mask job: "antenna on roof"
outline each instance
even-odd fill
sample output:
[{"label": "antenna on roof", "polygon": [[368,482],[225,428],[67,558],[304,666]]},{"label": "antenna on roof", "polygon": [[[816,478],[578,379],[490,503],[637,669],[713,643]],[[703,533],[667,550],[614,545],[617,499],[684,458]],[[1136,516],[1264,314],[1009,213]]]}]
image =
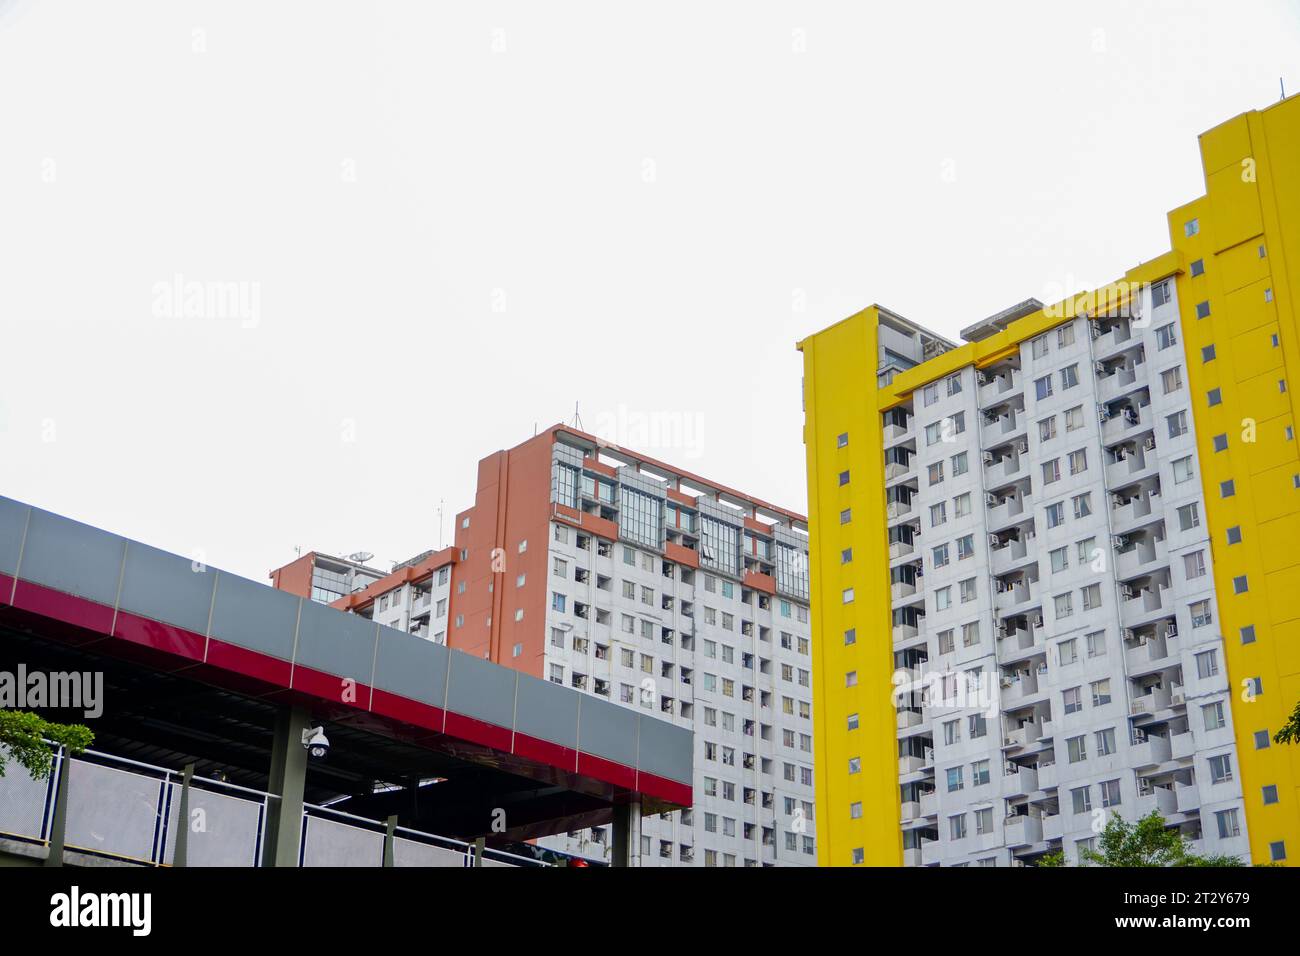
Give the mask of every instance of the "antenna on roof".
[{"label": "antenna on roof", "polygon": [[444,521],[444,499],[440,499],[438,508],[439,528],[439,543],[438,547],[440,551],[443,549]]},{"label": "antenna on roof", "polygon": [[1281,95],[1281,99],[1285,100],[1286,96],[1284,82],[1283,77],[1279,76],[1279,82]]},{"label": "antenna on roof", "polygon": [[581,431],[585,431],[580,415],[579,408],[579,403],[575,400],[575,412],[574,416],[573,427]]}]

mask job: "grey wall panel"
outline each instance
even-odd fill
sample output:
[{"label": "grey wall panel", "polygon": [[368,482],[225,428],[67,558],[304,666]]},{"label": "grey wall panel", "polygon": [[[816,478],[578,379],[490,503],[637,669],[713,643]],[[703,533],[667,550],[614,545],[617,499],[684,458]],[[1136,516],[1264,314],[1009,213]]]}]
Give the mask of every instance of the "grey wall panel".
[{"label": "grey wall panel", "polygon": [[16,571],[24,527],[30,507],[0,496],[0,574],[13,575]]},{"label": "grey wall panel", "polygon": [[689,785],[693,780],[693,735],[690,730],[647,715],[638,715],[640,723],[638,769]]},{"label": "grey wall panel", "polygon": [[371,680],[376,624],[372,621],[305,600],[302,605],[295,664],[368,684]]},{"label": "grey wall panel", "polygon": [[466,854],[464,850],[455,850],[394,836],[393,845],[394,867],[434,867],[465,868]]},{"label": "grey wall panel", "polygon": [[309,817],[303,847],[302,866],[307,867],[382,867],[384,834],[359,828],[348,824],[315,817]]},{"label": "grey wall panel", "polygon": [[214,584],[218,572],[205,567],[197,572],[192,561],[133,541],[128,546],[119,603],[121,609],[152,619],[172,624],[199,634],[206,634]]},{"label": "grey wall panel", "polygon": [[20,576],[36,583],[111,606],[115,603],[122,560],[126,542],[123,538],[39,509],[32,509]]},{"label": "grey wall panel", "polygon": [[300,598],[225,572],[220,573],[213,610],[211,636],[215,639],[286,660],[291,660]]},{"label": "grey wall panel", "polygon": [[580,694],[579,739],[579,750],[632,767],[636,765],[638,719],[640,715],[636,711],[595,698]]},{"label": "grey wall panel", "polygon": [[449,652],[445,647],[382,625],[379,629],[379,644],[373,686],[384,691],[435,706],[442,707],[444,703]]},{"label": "grey wall panel", "polygon": [[453,651],[449,654],[450,676],[447,703],[447,710],[505,727],[512,727],[513,723],[515,680],[516,672],[462,652]]},{"label": "grey wall panel", "polygon": [[518,678],[515,730],[533,737],[570,748],[577,749],[578,705],[578,693],[562,686],[521,673]]}]

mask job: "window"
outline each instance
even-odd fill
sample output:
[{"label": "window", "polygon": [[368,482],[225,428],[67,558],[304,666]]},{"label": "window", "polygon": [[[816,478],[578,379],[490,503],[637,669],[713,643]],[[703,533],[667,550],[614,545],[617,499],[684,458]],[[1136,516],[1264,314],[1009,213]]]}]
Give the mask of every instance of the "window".
[{"label": "window", "polygon": [[1222,498],[1227,498],[1235,496],[1235,482],[1232,480],[1228,480],[1220,483],[1220,493]]},{"label": "window", "polygon": [[1105,633],[1101,631],[1087,634],[1085,638],[1088,658],[1095,658],[1106,655],[1106,646]]},{"label": "window", "polygon": [[853,713],[847,716],[847,730],[852,731],[858,729],[859,725],[859,717],[858,713]]},{"label": "window", "polygon": [[1053,416],[1039,422],[1039,438],[1040,442],[1045,442],[1052,439],[1056,436],[1056,418]]},{"label": "window", "polygon": [[1186,413],[1185,411],[1180,411],[1167,417],[1168,434],[1171,439],[1176,438],[1188,432],[1188,427]]},{"label": "window", "polygon": [[966,452],[962,452],[952,457],[952,473],[955,477],[967,473],[968,469],[968,456]]},{"label": "window", "polygon": [[971,513],[971,494],[968,492],[960,495],[953,499],[954,509],[954,516],[957,518],[965,517]]},{"label": "window", "polygon": [[1207,626],[1212,623],[1212,615],[1210,607],[1210,603],[1207,599],[1193,603],[1189,607],[1193,628],[1197,628]]},{"label": "window", "polygon": [[1207,732],[1224,728],[1226,721],[1222,700],[1201,706],[1204,727]]},{"label": "window", "polygon": [[1075,663],[1078,659],[1077,648],[1077,639],[1071,639],[1062,641],[1058,644],[1058,660],[1060,665],[1064,666]]},{"label": "window", "polygon": [[1093,610],[1101,606],[1102,599],[1100,585],[1094,583],[1081,589],[1082,605],[1084,611]]},{"label": "window", "polygon": [[962,390],[962,384],[960,374],[956,374],[946,378],[946,385],[947,395],[950,396],[960,393]]},{"label": "window", "polygon": [[1044,484],[1048,484],[1056,482],[1060,477],[1059,459],[1053,459],[1042,464],[1042,479]]},{"label": "window", "polygon": [[1176,484],[1186,482],[1194,477],[1194,471],[1191,455],[1177,460],[1172,463],[1173,475]]},{"label": "window", "polygon": [[1276,841],[1270,843],[1269,847],[1270,851],[1270,858],[1272,862],[1280,862],[1286,859],[1285,841]]},{"label": "window", "polygon": [[953,629],[946,629],[937,633],[939,654],[945,654],[950,653],[955,649],[954,638],[954,633]]},{"label": "window", "polygon": [[946,502],[940,502],[930,506],[930,523],[932,527],[940,526],[946,522]]},{"label": "window", "polygon": [[1276,785],[1267,785],[1261,788],[1262,799],[1263,805],[1271,805],[1278,803],[1278,790]]},{"label": "window", "polygon": [[963,647],[971,647],[977,645],[980,639],[980,626],[978,621],[974,621],[962,625]]},{"label": "window", "polygon": [[1216,357],[1215,345],[1211,344],[1206,346],[1202,347],[1201,352],[1203,364],[1213,361]]},{"label": "window", "polygon": [[1082,427],[1084,422],[1082,406],[1077,406],[1071,409],[1068,409],[1065,413],[1066,431],[1070,432]]},{"label": "window", "polygon": [[1205,556],[1203,551],[1190,552],[1183,556],[1185,577],[1190,580],[1202,577],[1206,575],[1206,571]]},{"label": "window", "polygon": [[1054,597],[1055,618],[1059,620],[1071,616],[1072,612],[1072,595],[1068,592]]},{"label": "window", "polygon": [[1071,475],[1077,475],[1087,469],[1087,462],[1086,449],[1080,449],[1070,453],[1069,458],[1070,471]]},{"label": "window", "polygon": [[846,687],[853,687],[857,686],[858,680],[858,676],[856,671],[850,671],[846,673],[845,684]]},{"label": "window", "polygon": [[1197,235],[1199,231],[1199,223],[1198,219],[1194,218],[1185,222],[1184,227],[1185,237],[1191,237]]},{"label": "window", "polygon": [[944,471],[943,462],[939,461],[929,465],[927,469],[927,476],[929,485],[935,485],[944,481]]},{"label": "window", "polygon": [[1161,375],[1163,393],[1167,395],[1182,388],[1181,366],[1176,366],[1162,372]]},{"label": "window", "polygon": [[840,512],[840,523],[843,525],[851,522],[851,508],[845,509]]},{"label": "window", "polygon": [[936,569],[946,566],[949,562],[949,547],[946,543],[932,548],[932,567]]},{"label": "window", "polygon": [[1092,514],[1091,503],[1091,497],[1090,493],[1085,493],[1072,498],[1075,519],[1076,518],[1082,518]]},{"label": "window", "polygon": [[991,779],[990,768],[990,761],[986,759],[978,761],[972,764],[972,787],[987,785]]},{"label": "window", "polygon": [[1233,578],[1233,587],[1234,593],[1239,594],[1246,593],[1249,589],[1247,576],[1241,575]]},{"label": "window", "polygon": [[976,832],[982,835],[991,833],[993,830],[993,819],[992,808],[987,807],[978,809],[974,812]]},{"label": "window", "polygon": [[848,433],[840,433],[837,438],[837,448],[843,448],[848,445],[849,439]]},{"label": "window", "polygon": [[1053,389],[1051,375],[1035,379],[1035,391],[1037,400],[1042,401],[1049,397],[1053,394]]},{"label": "window", "polygon": [[1068,759],[1070,763],[1075,763],[1083,761],[1087,759],[1086,744],[1086,740],[1084,736],[1080,735],[1066,740]]},{"label": "window", "polygon": [[1204,264],[1203,259],[1195,259],[1190,265],[1190,275],[1193,277],[1198,277],[1204,273]]},{"label": "window", "polygon": [[1269,748],[1270,744],[1270,736],[1268,730],[1260,730],[1253,733],[1255,749],[1260,750]]},{"label": "window", "polygon": [[1218,675],[1219,670],[1216,651],[1212,649],[1195,654],[1198,678],[1205,680]]},{"label": "window", "polygon": [[1208,301],[1202,301],[1197,304],[1195,308],[1197,319],[1203,319],[1209,316],[1211,313],[1210,305]]},{"label": "window", "polygon": [[966,838],[966,816],[964,813],[949,817],[950,831],[950,839],[955,840],[960,840]]},{"label": "window", "polygon": [[1095,736],[1098,756],[1106,756],[1116,753],[1116,745],[1115,732],[1114,728],[1108,728],[1103,730],[1096,732]]},{"label": "window", "polygon": [[1111,702],[1110,685],[1109,678],[1093,682],[1090,685],[1092,704],[1095,707],[1103,706]]},{"label": "window", "polygon": [[1033,359],[1040,359],[1046,356],[1049,351],[1049,344],[1047,335],[1043,334],[1035,338],[1031,342],[1031,351]]},{"label": "window", "polygon": [[1242,534],[1240,526],[1232,526],[1226,530],[1226,540],[1229,545],[1233,545],[1241,542],[1242,538]]},{"label": "window", "polygon": [[856,632],[855,628],[849,628],[844,633],[844,645],[852,645],[856,643]]},{"label": "window", "polygon": [[1064,707],[1064,711],[1066,715],[1077,713],[1082,711],[1083,707],[1081,693],[1081,687],[1067,688],[1063,693]]},{"label": "window", "polygon": [[923,395],[924,405],[928,407],[938,401],[939,395],[937,383],[928,383],[923,390]]},{"label": "window", "polygon": [[1241,644],[1250,644],[1255,642],[1255,629],[1253,625],[1242,626],[1239,632]]},{"label": "window", "polygon": [[1108,781],[1102,781],[1099,785],[1102,806],[1107,808],[1121,805],[1121,800],[1120,781],[1116,779]]},{"label": "window", "polygon": [[1048,506],[1046,510],[1047,524],[1049,528],[1061,525],[1064,521],[1064,504],[1059,502]]},{"label": "window", "polygon": [[1059,573],[1065,570],[1068,566],[1068,548],[1062,547],[1052,550],[1049,554],[1051,565],[1051,569],[1053,573]]},{"label": "window", "polygon": [[1057,329],[1057,343],[1059,348],[1065,348],[1071,345],[1075,342],[1075,330],[1073,324],[1067,324]]},{"label": "window", "polygon": [[964,560],[970,558],[974,555],[973,535],[967,535],[957,539],[957,550],[958,560]]},{"label": "window", "polygon": [[1167,281],[1157,283],[1151,287],[1151,298],[1153,307],[1157,307],[1170,301],[1169,287]]},{"label": "window", "polygon": [[1228,809],[1214,813],[1220,839],[1226,839],[1239,836],[1240,830],[1237,809]]},{"label": "window", "polygon": [[1181,531],[1187,531],[1199,526],[1200,522],[1199,517],[1199,508],[1197,502],[1193,502],[1177,508],[1177,514]]},{"label": "window", "polygon": [[963,768],[960,766],[949,768],[946,772],[947,788],[947,792],[955,792],[963,789]]},{"label": "window", "polygon": [[862,815],[862,802],[854,802],[850,804],[850,815],[851,819],[860,819]]},{"label": "window", "polygon": [[945,745],[951,746],[961,741],[960,729],[961,723],[960,719],[943,722],[944,740]]},{"label": "window", "polygon": [[970,578],[959,582],[959,594],[961,603],[967,603],[976,599],[977,595],[977,586],[975,578]]},{"label": "window", "polygon": [[1079,814],[1090,813],[1092,809],[1090,793],[1090,787],[1085,786],[1077,788],[1071,790],[1072,808],[1075,815]]},{"label": "window", "polygon": [[1216,453],[1227,450],[1228,446],[1228,439],[1226,434],[1221,434],[1213,437],[1213,448]]},{"label": "window", "polygon": [[937,611],[947,610],[951,605],[951,586],[946,586],[935,591],[935,606]]},{"label": "window", "polygon": [[1170,323],[1155,330],[1158,350],[1163,350],[1178,343],[1174,324]]},{"label": "window", "polygon": [[1207,404],[1211,407],[1219,405],[1222,401],[1221,390],[1218,388],[1212,388],[1207,393]]},{"label": "window", "polygon": [[1233,781],[1233,774],[1230,754],[1221,754],[1208,758],[1212,784],[1228,782]]}]

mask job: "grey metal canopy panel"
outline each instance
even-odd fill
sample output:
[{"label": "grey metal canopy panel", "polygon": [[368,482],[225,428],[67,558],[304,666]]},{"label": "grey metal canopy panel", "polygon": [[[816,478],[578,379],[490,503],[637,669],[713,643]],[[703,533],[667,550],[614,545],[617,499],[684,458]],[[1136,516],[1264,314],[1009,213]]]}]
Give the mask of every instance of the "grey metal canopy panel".
[{"label": "grey metal canopy panel", "polygon": [[[435,733],[447,732],[448,713],[495,728],[491,746],[574,773],[605,779],[597,769],[579,766],[585,753],[637,773],[617,775],[654,788],[655,780],[642,781],[640,773],[674,784],[671,800],[689,803],[692,774],[693,734],[685,728],[355,616],[0,496],[0,576],[0,605],[29,606],[37,590],[44,594],[41,613],[49,613],[50,601],[102,606],[105,632],[119,638],[128,615],[146,621],[128,638],[168,653],[191,653],[217,671],[229,667],[219,645],[238,649],[242,660],[267,664],[256,676],[274,685],[287,673],[287,687],[337,702],[308,681],[314,675],[329,675],[411,703],[391,714],[373,692],[360,695],[355,706],[398,719],[419,722]],[[524,748],[527,738],[553,745],[551,756],[540,756]]]}]

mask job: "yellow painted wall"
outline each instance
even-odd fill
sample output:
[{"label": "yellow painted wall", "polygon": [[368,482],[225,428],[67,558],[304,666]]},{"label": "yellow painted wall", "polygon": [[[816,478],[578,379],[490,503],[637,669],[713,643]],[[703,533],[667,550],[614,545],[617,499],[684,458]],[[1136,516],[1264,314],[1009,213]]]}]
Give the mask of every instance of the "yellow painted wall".
[{"label": "yellow painted wall", "polygon": [[[1300,472],[1300,445],[1285,432],[1297,419],[1297,389],[1300,385],[1300,331],[1294,295],[1300,290],[1300,99],[1291,98],[1265,110],[1236,117],[1200,137],[1207,195],[1168,214],[1171,242],[1187,261],[1203,259],[1205,275],[1180,274],[1177,286],[1206,504],[1228,677],[1235,691],[1232,710],[1251,851],[1254,862],[1269,862],[1271,843],[1285,841],[1287,865],[1300,864],[1300,746],[1272,744],[1263,750],[1255,748],[1254,732],[1276,733],[1300,698],[1300,494],[1294,479]],[[1261,788],[1276,785],[1280,802],[1265,807]],[[1244,691],[1246,681],[1260,677],[1263,693],[1256,698]],[[1243,541],[1228,546],[1226,529],[1239,525]],[[1233,579],[1245,574],[1250,591],[1234,595]],[[1215,453],[1212,439],[1219,434],[1228,436],[1228,451]],[[1220,482],[1233,480],[1236,495],[1222,499]],[[1241,644],[1241,628],[1252,624],[1255,643]],[[1201,349],[1213,343],[1216,359],[1202,363]],[[1218,387],[1223,404],[1211,407],[1206,394]],[[1185,224],[1194,217],[1200,225],[1196,236],[1186,236]],[[1211,315],[1197,320],[1196,305],[1208,301]]]},{"label": "yellow painted wall", "polygon": [[[895,708],[891,704],[893,652],[887,553],[881,417],[874,401],[877,364],[877,309],[872,307],[799,344],[804,356],[805,441],[809,479],[810,570],[813,591],[812,612],[816,814],[819,865],[851,865],[853,848],[862,848],[867,865],[900,866],[902,861]],[[847,719],[850,713],[859,714],[859,730],[847,731]],[[861,758],[861,773],[849,774],[849,758]],[[840,550],[853,548],[853,562],[841,565]],[[862,817],[851,820],[850,804],[862,802]],[[843,632],[854,627],[857,642],[846,646]],[[857,687],[846,687],[847,672],[858,673]],[[854,602],[843,604],[843,590],[854,588]],[[841,525],[840,513],[850,507],[852,521]],[[848,469],[850,482],[841,487],[838,474]],[[847,447],[837,447],[840,434],[848,434]]]}]

